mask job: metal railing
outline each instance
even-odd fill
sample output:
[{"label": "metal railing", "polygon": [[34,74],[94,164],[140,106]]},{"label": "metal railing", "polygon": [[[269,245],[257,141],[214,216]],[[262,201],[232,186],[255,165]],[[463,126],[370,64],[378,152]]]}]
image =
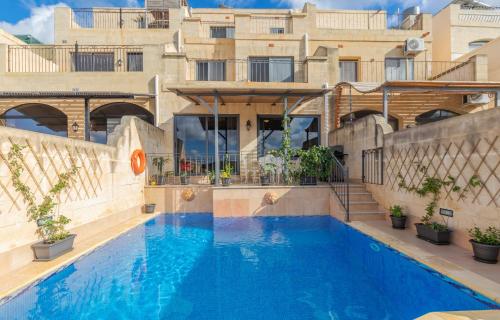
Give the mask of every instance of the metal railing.
[{"label": "metal railing", "polygon": [[316,24],[317,28],[324,29],[355,30],[384,30],[389,29],[412,30],[423,30],[423,18],[422,14],[411,15],[393,14],[388,14],[384,11],[364,11],[360,12],[338,11],[325,11],[316,13]]},{"label": "metal railing", "polygon": [[439,80],[462,81],[475,81],[474,63],[470,61],[462,62],[434,61],[414,61],[410,59],[400,59],[397,65],[390,65],[385,61],[356,61],[355,71],[351,70],[347,75],[348,79],[340,79],[340,81],[361,82],[378,82],[402,80]]},{"label": "metal railing", "polygon": [[169,11],[165,9],[158,10],[129,8],[80,8],[71,10],[71,28],[101,29],[169,29]]},{"label": "metal railing", "polygon": [[350,221],[349,195],[349,171],[347,167],[343,164],[340,161],[332,152],[332,155],[334,160],[332,168],[332,173],[330,179],[330,183],[332,188],[339,200],[345,211],[345,219],[347,222]]},{"label": "metal railing", "polygon": [[139,46],[98,46],[80,45],[76,44],[72,46],[62,45],[30,45],[22,46],[12,45],[8,47],[8,71],[11,72],[119,72],[139,72],[143,71],[143,48]]},{"label": "metal railing", "polygon": [[372,149],[362,150],[362,182],[364,183],[382,185],[384,184],[384,162],[383,147]]},{"label": "metal railing", "polygon": [[304,61],[295,61],[284,58],[275,57],[263,58],[259,57],[254,59],[245,60],[227,59],[222,59],[212,60],[200,58],[191,58],[187,60],[188,69],[187,80],[194,81],[238,81],[261,82],[292,82],[307,83],[307,63]]},{"label": "metal railing", "polygon": [[250,16],[250,33],[261,34],[288,34],[293,33],[293,25],[292,18],[287,16],[268,16]]}]

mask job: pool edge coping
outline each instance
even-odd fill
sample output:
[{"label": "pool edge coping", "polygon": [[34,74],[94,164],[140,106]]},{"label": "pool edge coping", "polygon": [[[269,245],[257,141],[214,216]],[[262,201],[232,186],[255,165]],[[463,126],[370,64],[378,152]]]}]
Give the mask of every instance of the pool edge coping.
[{"label": "pool edge coping", "polygon": [[[34,275],[26,279],[21,280],[19,284],[13,287],[0,292],[0,306],[8,302],[29,288],[38,284],[56,273],[88,255],[107,244],[109,242],[125,234],[135,228],[146,223],[151,220],[163,214],[162,212],[156,212],[152,214],[142,214],[127,220],[122,224],[132,223],[125,226],[117,232],[98,241],[90,245],[86,248],[79,252],[68,255],[64,255],[55,259],[61,259],[61,261],[56,262],[55,265],[39,272],[34,272]],[[36,261],[11,272],[19,272],[26,268],[33,266],[33,263],[41,264],[46,263],[54,263],[53,261]],[[108,233],[110,229],[120,227],[118,226],[114,226],[104,230],[98,234]],[[98,237],[95,235],[83,241],[92,241],[92,237]],[[9,274],[0,277],[0,279],[8,276]]]}]

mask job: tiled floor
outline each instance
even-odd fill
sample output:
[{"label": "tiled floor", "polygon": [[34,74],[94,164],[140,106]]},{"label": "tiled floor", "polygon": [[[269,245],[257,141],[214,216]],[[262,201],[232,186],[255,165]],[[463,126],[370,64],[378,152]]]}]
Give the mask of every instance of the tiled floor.
[{"label": "tiled floor", "polygon": [[158,213],[154,214],[145,214],[131,219],[119,225],[108,229],[88,239],[76,243],[74,249],[70,252],[54,260],[46,262],[34,262],[16,271],[4,276],[0,277],[0,300],[12,295],[39,279],[43,279],[51,274],[55,271],[71,263],[80,257],[131,229],[155,217]]},{"label": "tiled floor", "polygon": [[415,235],[415,231],[407,229],[405,230],[399,230],[393,229],[389,223],[385,221],[356,221],[349,224],[353,227],[364,233],[369,235],[380,241],[433,268],[445,275],[500,303],[500,264],[493,265],[476,262],[472,257],[472,252],[454,245],[438,246],[419,239]]}]

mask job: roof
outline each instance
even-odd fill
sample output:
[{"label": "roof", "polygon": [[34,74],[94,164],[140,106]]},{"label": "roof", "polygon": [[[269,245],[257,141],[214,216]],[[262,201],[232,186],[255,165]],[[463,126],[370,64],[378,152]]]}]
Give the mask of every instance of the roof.
[{"label": "roof", "polygon": [[460,94],[465,94],[483,92],[491,92],[500,90],[500,82],[488,82],[466,81],[387,81],[383,83],[346,82],[342,82],[336,85],[341,87],[343,86],[348,87],[350,86],[357,91],[361,93],[369,93],[382,91],[386,89],[393,91],[410,91],[419,92],[426,91],[430,92],[435,91],[454,91]]},{"label": "roof", "polygon": [[13,35],[16,37],[21,40],[27,44],[43,44],[43,43],[33,36],[29,34],[24,34],[22,35]]},{"label": "roof", "polygon": [[255,103],[263,103],[276,104],[283,103],[283,99],[286,97],[290,106],[298,102],[301,104],[323,95],[329,91],[328,89],[316,88],[292,88],[287,88],[251,87],[239,88],[235,87],[231,88],[209,87],[201,87],[197,88],[192,86],[181,87],[175,86],[167,89],[174,92],[179,96],[183,97],[192,102],[198,104],[200,98],[209,103],[213,103],[215,96],[218,96],[221,104],[230,103],[244,103],[248,104]]},{"label": "roof", "polygon": [[63,98],[76,98],[111,99],[132,99],[138,97],[151,97],[155,96],[150,94],[136,93],[117,92],[95,91],[0,91],[0,98],[50,98],[54,99]]}]

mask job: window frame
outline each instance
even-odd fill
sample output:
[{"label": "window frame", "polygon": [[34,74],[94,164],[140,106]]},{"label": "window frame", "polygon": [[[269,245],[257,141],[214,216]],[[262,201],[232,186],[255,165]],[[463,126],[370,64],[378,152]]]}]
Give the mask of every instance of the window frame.
[{"label": "window frame", "polygon": [[[291,83],[295,82],[295,57],[291,56],[249,56],[247,60],[248,62],[248,81],[253,82],[265,82],[270,83],[268,82],[285,83]],[[271,72],[273,59],[276,60],[283,59],[289,59],[290,63],[290,81],[277,81],[273,80],[272,74],[275,74]],[[263,78],[256,75],[255,77],[253,76],[254,64],[256,65],[260,64],[267,65],[267,70],[263,70],[264,72],[265,80],[260,80]],[[257,60],[261,60],[260,62]]]},{"label": "window frame", "polygon": [[[128,52],[126,53],[127,59],[127,72],[143,72],[144,70],[144,57],[143,52]],[[130,59],[131,56],[140,56],[140,71],[139,69],[135,70],[131,70],[131,66]]]},{"label": "window frame", "polygon": [[285,28],[283,27],[270,27],[270,34],[279,35],[287,33],[285,32]]},{"label": "window frame", "polygon": [[[414,80],[415,76],[415,59],[412,57],[386,57],[384,61],[384,75],[385,81],[397,81]],[[388,65],[387,61],[392,61],[390,60],[394,61],[398,60],[400,62],[404,60],[405,61],[404,78],[400,77],[396,78],[388,77],[387,69]],[[411,75],[410,73],[409,71],[411,71]]]},{"label": "window frame", "polygon": [[[227,81],[227,60],[207,60],[199,59],[201,60],[196,60],[196,81]],[[222,79],[218,79],[217,77],[212,77],[211,79],[210,75],[218,75],[218,73],[212,73],[211,70],[213,70],[215,64],[221,64],[222,66]],[[199,72],[201,63],[202,64],[206,64],[207,66],[207,70],[206,79],[202,79],[202,77],[200,77],[200,72]]]},{"label": "window frame", "polygon": [[[340,82],[358,82],[360,78],[360,73],[361,75],[360,68],[361,68],[360,59],[358,58],[341,57],[340,59],[339,57],[339,78]],[[355,81],[347,81],[343,79],[342,78],[341,64],[344,62],[351,62],[355,63],[355,73],[356,71],[355,77]]]},{"label": "window frame", "polygon": [[[115,52],[101,52],[86,51],[82,52],[70,52],[71,58],[71,67],[73,72],[115,72]],[[106,64],[104,65],[112,67],[108,70],[96,70],[96,56],[106,56],[111,57],[111,64]],[[86,62],[82,62],[78,63],[76,58],[81,59],[81,57],[91,57],[90,61]],[[87,63],[90,63],[91,68],[87,69]]]}]

